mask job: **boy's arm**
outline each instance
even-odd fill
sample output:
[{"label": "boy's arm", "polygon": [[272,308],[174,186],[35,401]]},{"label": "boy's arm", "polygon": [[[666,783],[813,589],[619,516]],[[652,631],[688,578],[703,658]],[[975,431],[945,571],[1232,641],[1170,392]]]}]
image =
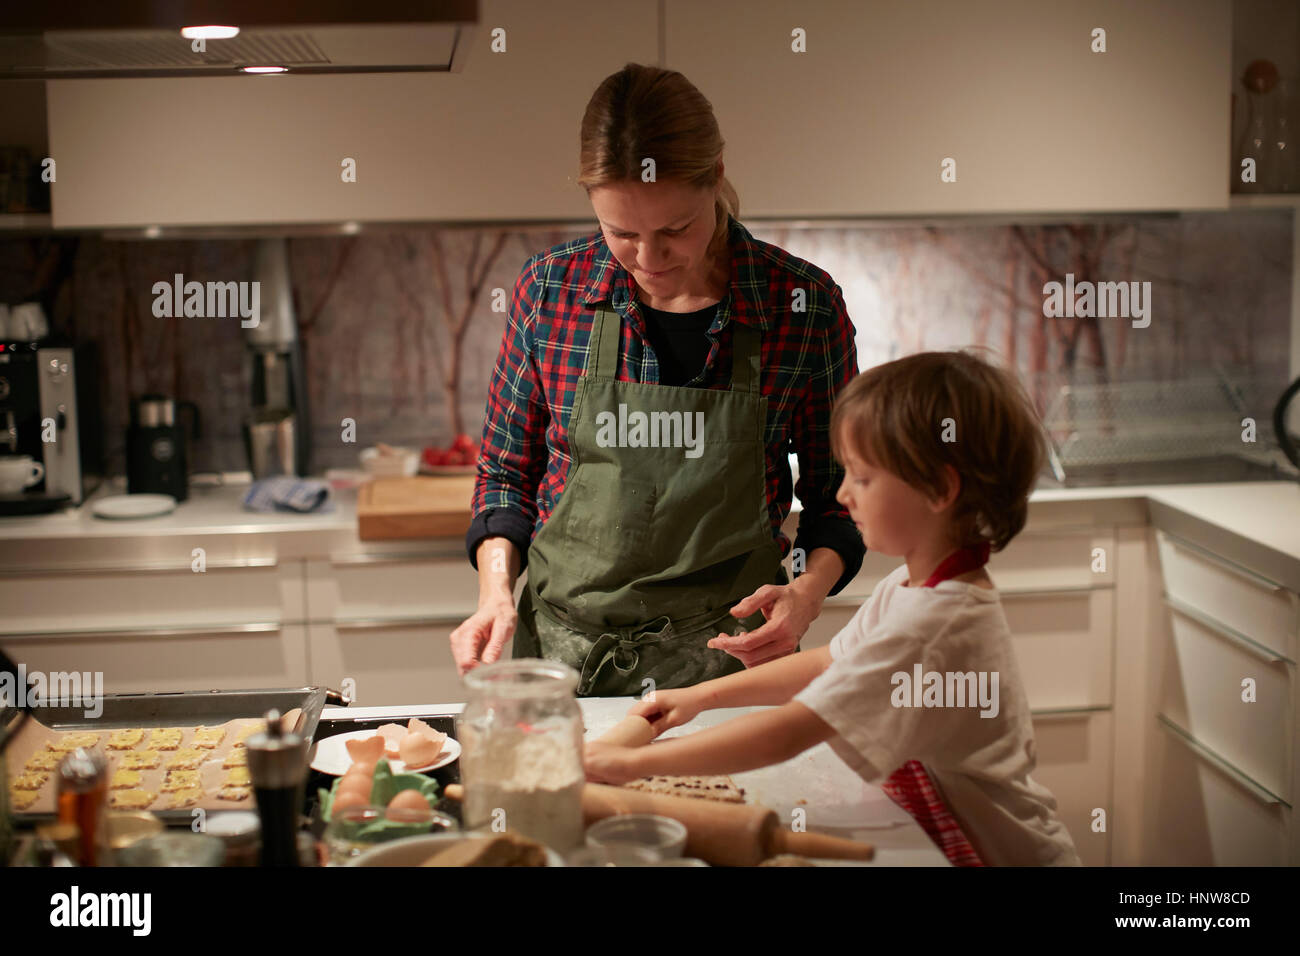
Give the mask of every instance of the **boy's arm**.
[{"label": "boy's arm", "polygon": [[801,702],[791,701],[783,706],[759,713],[737,717],[718,726],[648,746],[627,749],[625,753],[627,779],[660,774],[730,774],[759,768],[783,762],[834,736],[835,730]]},{"label": "boy's arm", "polygon": [[828,646],[812,650],[794,653],[743,671],[696,685],[704,709],[785,704],[829,666],[832,659]]}]

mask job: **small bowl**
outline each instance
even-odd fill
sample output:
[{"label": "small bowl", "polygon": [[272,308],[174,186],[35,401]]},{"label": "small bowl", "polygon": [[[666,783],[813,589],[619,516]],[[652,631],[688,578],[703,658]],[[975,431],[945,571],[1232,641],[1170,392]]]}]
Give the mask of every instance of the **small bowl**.
[{"label": "small bowl", "polygon": [[631,846],[650,850],[663,859],[683,856],[687,838],[687,828],[677,820],[655,814],[629,814],[611,817],[593,824],[586,830],[586,842],[589,847]]},{"label": "small bowl", "polygon": [[365,448],[360,454],[360,461],[363,468],[371,478],[407,477],[414,476],[419,468],[420,456],[418,451],[407,447],[394,446],[391,454],[381,454],[377,447]]},{"label": "small bowl", "polygon": [[584,846],[574,850],[566,858],[567,865],[571,867],[645,867],[661,865],[662,861],[658,853],[648,848],[626,844],[617,844],[608,846]]}]

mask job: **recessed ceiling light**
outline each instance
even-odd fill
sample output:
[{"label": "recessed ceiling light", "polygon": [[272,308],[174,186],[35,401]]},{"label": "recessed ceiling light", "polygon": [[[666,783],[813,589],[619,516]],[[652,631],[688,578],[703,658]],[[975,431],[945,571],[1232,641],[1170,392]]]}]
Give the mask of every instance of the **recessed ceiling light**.
[{"label": "recessed ceiling light", "polygon": [[241,30],[236,26],[207,25],[203,26],[192,26],[181,28],[181,36],[187,39],[228,39],[237,36]]},{"label": "recessed ceiling light", "polygon": [[240,68],[244,72],[252,74],[274,74],[287,72],[287,68],[280,66],[245,66]]}]

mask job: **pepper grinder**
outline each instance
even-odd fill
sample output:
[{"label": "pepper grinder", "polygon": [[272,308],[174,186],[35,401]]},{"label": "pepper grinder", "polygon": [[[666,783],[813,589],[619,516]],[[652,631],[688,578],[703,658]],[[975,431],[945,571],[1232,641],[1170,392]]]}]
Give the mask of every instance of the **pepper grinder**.
[{"label": "pepper grinder", "polygon": [[253,783],[261,827],[261,866],[300,866],[297,841],[299,810],[301,806],[307,747],[305,739],[296,733],[284,731],[280,711],[273,709],[266,714],[266,730],[254,735],[246,742],[250,775]]}]

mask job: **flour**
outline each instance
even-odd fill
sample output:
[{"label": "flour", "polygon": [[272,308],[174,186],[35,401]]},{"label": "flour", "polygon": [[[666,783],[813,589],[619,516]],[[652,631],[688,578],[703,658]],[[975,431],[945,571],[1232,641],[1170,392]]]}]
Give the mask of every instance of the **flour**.
[{"label": "flour", "polygon": [[568,718],[543,720],[527,731],[517,725],[474,721],[461,727],[461,739],[464,749],[461,761],[465,793],[463,812],[466,827],[488,826],[494,830],[510,829],[563,853],[581,844],[584,830],[581,799],[585,778],[581,757],[580,725]]}]

